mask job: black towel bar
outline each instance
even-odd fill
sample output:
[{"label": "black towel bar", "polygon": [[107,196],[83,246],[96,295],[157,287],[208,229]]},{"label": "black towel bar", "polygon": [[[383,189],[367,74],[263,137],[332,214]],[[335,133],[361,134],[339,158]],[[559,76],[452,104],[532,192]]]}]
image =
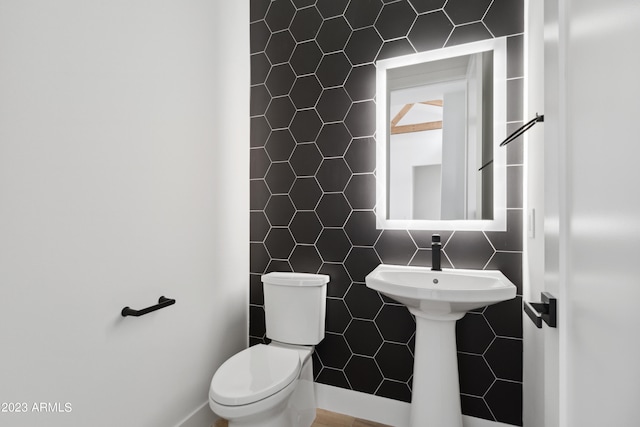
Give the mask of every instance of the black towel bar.
[{"label": "black towel bar", "polygon": [[538,115],[536,112],[536,117],[531,120],[525,124],[515,131],[508,137],[499,145],[501,147],[506,145],[513,141],[523,134],[527,131],[537,123],[540,122],[544,122],[544,115]]},{"label": "black towel bar", "polygon": [[165,298],[164,296],[160,296],[159,300],[157,305],[152,306],[139,310],[134,310],[127,306],[122,309],[121,314],[124,317],[129,316],[133,316],[138,317],[149,313],[169,306],[175,304],[176,300],[174,299]]},{"label": "black towel bar", "polygon": [[[537,123],[540,122],[544,122],[544,115],[538,115],[536,112],[536,117],[531,120],[519,128],[515,131],[502,142],[499,145],[500,148],[510,143],[522,135]],[[483,164],[477,171],[481,171],[493,162],[493,159]]]}]

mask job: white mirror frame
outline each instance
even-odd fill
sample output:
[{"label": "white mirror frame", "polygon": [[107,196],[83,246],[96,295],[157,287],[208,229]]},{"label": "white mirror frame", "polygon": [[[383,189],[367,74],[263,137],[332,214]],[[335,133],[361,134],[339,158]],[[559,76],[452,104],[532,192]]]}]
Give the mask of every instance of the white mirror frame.
[{"label": "white mirror frame", "polygon": [[[431,51],[381,60],[376,62],[376,86],[377,120],[376,137],[377,141],[376,156],[376,228],[381,229],[450,230],[506,231],[506,148],[498,146],[506,138],[506,38],[500,37]],[[388,116],[389,106],[387,82],[387,70],[432,61],[482,52],[493,50],[494,96],[493,167],[494,171],[493,186],[494,218],[490,220],[396,220],[387,218],[388,170],[388,142],[390,138],[390,124]]]}]

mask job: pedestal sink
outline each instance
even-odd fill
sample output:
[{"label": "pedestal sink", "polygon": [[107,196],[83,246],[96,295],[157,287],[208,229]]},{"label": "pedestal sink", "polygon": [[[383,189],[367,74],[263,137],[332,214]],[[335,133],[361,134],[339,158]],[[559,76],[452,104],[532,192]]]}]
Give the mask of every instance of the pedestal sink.
[{"label": "pedestal sink", "polygon": [[514,298],[516,294],[516,287],[498,270],[484,270],[446,269],[434,272],[430,268],[381,264],[365,278],[367,286],[407,306],[416,319],[416,331],[410,427],[462,427],[455,333],[455,322],[471,310]]}]

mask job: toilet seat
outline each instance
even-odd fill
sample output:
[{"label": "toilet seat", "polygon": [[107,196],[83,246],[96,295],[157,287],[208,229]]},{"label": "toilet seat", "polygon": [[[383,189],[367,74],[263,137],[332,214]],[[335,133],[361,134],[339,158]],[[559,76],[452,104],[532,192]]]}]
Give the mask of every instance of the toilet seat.
[{"label": "toilet seat", "polygon": [[233,406],[246,405],[268,397],[278,392],[294,381],[298,377],[301,367],[299,351],[273,346],[259,344],[248,348],[236,354],[223,363],[213,376],[210,389],[210,398],[222,405]]}]

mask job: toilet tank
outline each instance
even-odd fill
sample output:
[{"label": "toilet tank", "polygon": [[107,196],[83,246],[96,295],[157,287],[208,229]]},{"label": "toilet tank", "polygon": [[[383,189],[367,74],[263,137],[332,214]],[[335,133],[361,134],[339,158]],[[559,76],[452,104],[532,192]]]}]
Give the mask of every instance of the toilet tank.
[{"label": "toilet tank", "polygon": [[262,276],[266,327],[266,336],[273,340],[285,343],[300,345],[316,345],[324,338],[325,332],[326,298],[326,287],[330,276],[320,274],[281,272],[272,272]]}]

